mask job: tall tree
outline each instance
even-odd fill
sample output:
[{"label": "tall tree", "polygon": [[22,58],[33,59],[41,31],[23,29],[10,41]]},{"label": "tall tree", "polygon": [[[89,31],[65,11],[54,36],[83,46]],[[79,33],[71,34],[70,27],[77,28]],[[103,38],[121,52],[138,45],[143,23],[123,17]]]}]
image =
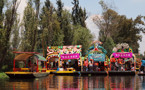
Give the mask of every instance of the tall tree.
[{"label": "tall tree", "polygon": [[3,19],[2,15],[3,17],[3,12],[4,4],[4,0],[1,0],[0,3],[0,28],[2,28],[2,20],[3,22],[2,18]]},{"label": "tall tree", "polygon": [[36,41],[33,41],[37,39],[33,39],[37,37],[33,34],[36,34],[36,28],[37,30],[36,26],[37,28],[36,14],[33,7],[32,6],[32,1],[29,1],[27,4],[27,6],[24,11],[24,15],[23,19],[24,29],[22,37],[23,36],[22,38],[24,39],[22,39],[21,48],[23,51],[33,51],[34,47],[35,47],[34,44]]},{"label": "tall tree", "polygon": [[86,24],[85,21],[87,18],[86,10],[85,9],[83,10],[79,5],[79,0],[73,0],[72,5],[73,3],[72,14],[73,24],[76,25],[81,25],[81,26],[86,28]]},{"label": "tall tree", "polygon": [[35,26],[33,37],[34,37],[33,40],[32,47],[31,51],[34,51],[36,44],[37,40],[38,36],[37,38],[38,33],[39,19],[39,14],[40,4],[40,0],[34,0],[36,13],[35,18],[36,25]]},{"label": "tall tree", "polygon": [[4,61],[9,49],[10,44],[9,46],[10,37],[12,29],[13,26],[17,16],[17,13],[16,13],[19,3],[18,4],[17,0],[12,0],[12,2],[10,6],[6,8],[5,16],[4,20],[5,19],[3,23],[4,23],[4,25],[2,31],[1,31],[3,36],[2,37],[2,43],[1,42],[0,44],[2,44],[2,49],[1,47],[0,50],[0,54],[1,52],[0,59],[0,63],[1,65],[0,66],[2,66],[3,62]]},{"label": "tall tree", "polygon": [[56,13],[57,11],[58,20],[60,23],[61,30],[63,28],[62,25],[62,18],[63,6],[64,6],[61,0],[57,0],[57,4],[56,2],[57,6],[57,9]]},{"label": "tall tree", "polygon": [[73,0],[72,4],[74,5],[72,9],[72,14],[73,24],[75,25],[79,24],[79,17],[80,19],[79,14],[79,0]]},{"label": "tall tree", "polygon": [[74,29],[73,32],[73,38],[72,45],[82,45],[82,51],[83,57],[86,53],[87,48],[88,49],[92,41],[93,37],[90,31],[87,29],[79,25],[76,26],[76,25],[72,28]]},{"label": "tall tree", "polygon": [[[121,43],[127,43],[132,47],[136,54],[137,52],[138,54],[138,50],[139,46],[138,41],[142,39],[141,38],[140,32],[141,32],[145,33],[143,32],[145,31],[143,27],[144,26],[144,22],[142,20],[142,16],[137,16],[135,20],[131,19],[127,19],[126,16],[122,15],[117,15],[119,14],[115,11],[111,9],[102,1],[100,3],[103,9],[103,11],[102,16],[97,16],[93,19],[95,23],[99,28],[100,30],[99,34],[99,38],[102,42],[106,43],[107,39],[108,38],[112,38],[114,43],[116,44]],[[107,48],[109,48],[108,46]]]}]

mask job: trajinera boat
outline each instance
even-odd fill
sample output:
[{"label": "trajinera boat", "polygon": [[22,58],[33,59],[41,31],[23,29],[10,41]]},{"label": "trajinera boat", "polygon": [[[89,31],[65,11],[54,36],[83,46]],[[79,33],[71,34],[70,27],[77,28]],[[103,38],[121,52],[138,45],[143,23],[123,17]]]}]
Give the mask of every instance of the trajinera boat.
[{"label": "trajinera boat", "polygon": [[39,54],[40,53],[34,52],[12,52],[16,54],[17,54],[14,59],[13,62],[13,71],[9,72],[4,72],[11,78],[30,78],[41,77],[48,76],[50,72],[46,71],[46,59]]}]

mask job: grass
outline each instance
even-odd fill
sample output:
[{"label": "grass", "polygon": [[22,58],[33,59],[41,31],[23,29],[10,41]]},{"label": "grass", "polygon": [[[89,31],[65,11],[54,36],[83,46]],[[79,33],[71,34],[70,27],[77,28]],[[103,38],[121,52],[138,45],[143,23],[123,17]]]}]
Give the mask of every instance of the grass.
[{"label": "grass", "polygon": [[0,79],[10,78],[5,74],[6,73],[0,72],[0,73]]}]

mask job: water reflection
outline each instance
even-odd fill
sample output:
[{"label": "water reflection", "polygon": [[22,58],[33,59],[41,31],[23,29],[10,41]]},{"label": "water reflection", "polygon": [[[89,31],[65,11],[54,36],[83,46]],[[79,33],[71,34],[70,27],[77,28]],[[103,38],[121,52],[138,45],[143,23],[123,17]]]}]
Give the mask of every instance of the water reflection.
[{"label": "water reflection", "polygon": [[84,77],[66,76],[59,76],[49,75],[48,77],[32,79],[4,79],[0,80],[0,90],[92,90],[96,89],[103,90],[137,90],[141,90],[145,89],[145,76],[111,76],[113,77],[106,76],[102,76]]}]

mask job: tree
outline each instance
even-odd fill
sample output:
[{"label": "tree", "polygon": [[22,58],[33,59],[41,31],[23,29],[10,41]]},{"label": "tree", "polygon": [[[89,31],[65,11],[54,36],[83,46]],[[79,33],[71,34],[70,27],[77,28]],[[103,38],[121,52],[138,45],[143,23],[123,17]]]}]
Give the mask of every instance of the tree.
[{"label": "tree", "polygon": [[0,3],[0,28],[2,28],[3,15],[4,2],[4,0],[1,0]]},{"label": "tree", "polygon": [[86,51],[89,47],[92,41],[93,37],[89,30],[79,25],[75,26],[74,26],[73,30],[74,28],[73,33],[73,40],[72,45],[82,45],[82,51],[83,57],[85,55]]},{"label": "tree", "polygon": [[10,3],[10,6],[6,8],[6,11],[4,15],[5,15],[5,17],[3,21],[4,25],[1,30],[0,33],[1,31],[2,37],[0,39],[1,39],[0,42],[1,40],[0,47],[2,44],[2,47],[0,49],[0,54],[1,52],[0,59],[0,65],[1,63],[0,67],[3,67],[1,66],[5,63],[3,63],[6,58],[7,54],[8,56],[8,51],[10,48],[9,49],[10,43],[9,42],[10,40],[12,28],[16,19],[17,15],[17,13],[16,12],[19,4],[20,3],[16,1],[18,0],[12,0],[12,3]]},{"label": "tree", "polygon": [[75,6],[72,8],[72,14],[73,24],[76,25],[79,23],[79,1],[77,0],[73,0],[72,4]]},{"label": "tree", "polygon": [[[144,23],[142,20],[142,16],[137,16],[135,20],[131,19],[127,19],[126,16],[122,15],[117,15],[119,14],[115,11],[111,9],[102,1],[100,3],[103,9],[103,11],[102,16],[98,16],[93,19],[95,23],[99,28],[100,29],[99,36],[100,41],[104,42],[105,44],[108,38],[112,38],[114,43],[116,44],[121,43],[128,43],[133,49],[135,53],[138,53],[138,50],[139,46],[138,41],[142,39],[141,38],[140,32],[143,32],[144,34],[144,27],[143,29]],[[107,46],[106,49],[108,48]]]},{"label": "tree", "polygon": [[106,42],[103,43],[103,47],[105,48],[107,52],[107,56],[110,56],[112,53],[113,47],[114,49],[115,44],[112,38],[110,37],[108,38],[107,38]]},{"label": "tree", "polygon": [[36,46],[33,44],[37,42],[35,41],[33,40],[38,40],[33,38],[37,38],[35,37],[37,36],[33,35],[37,33],[36,28],[38,25],[36,19],[36,14],[33,8],[32,7],[32,3],[33,2],[29,1],[26,8],[25,7],[23,20],[24,28],[23,34],[22,37],[23,35],[22,40],[21,47],[22,51],[33,51],[34,47]]},{"label": "tree", "polygon": [[56,2],[57,6],[57,12],[56,10],[57,14],[58,20],[60,23],[61,30],[63,28],[62,25],[62,18],[63,6],[64,6],[62,2],[60,1],[62,0],[57,0],[57,4]]},{"label": "tree", "polygon": [[71,13],[70,15],[69,11],[65,10],[62,12],[63,17],[62,15],[62,23],[61,21],[62,25],[62,29],[64,36],[63,42],[64,40],[63,44],[66,45],[71,45],[73,40],[73,27],[72,29],[73,25],[71,24],[72,22]]},{"label": "tree", "polygon": [[34,0],[36,13],[35,17],[35,21],[36,23],[33,36],[35,38],[31,39],[33,40],[32,47],[31,51],[34,51],[36,45],[37,39],[38,30],[39,22],[39,12],[40,4],[40,0]]}]

